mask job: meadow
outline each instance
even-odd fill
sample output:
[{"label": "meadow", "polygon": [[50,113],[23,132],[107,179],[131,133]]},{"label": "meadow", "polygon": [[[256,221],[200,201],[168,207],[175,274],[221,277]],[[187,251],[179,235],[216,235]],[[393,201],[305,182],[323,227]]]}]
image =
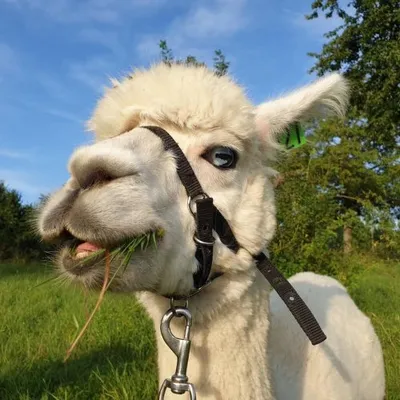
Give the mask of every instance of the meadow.
[{"label": "meadow", "polygon": [[[69,346],[81,328],[97,299],[96,294],[85,295],[82,289],[53,281],[41,284],[52,276],[48,268],[38,265],[24,265],[0,264],[0,400],[101,399],[147,400],[156,398],[157,388],[155,342],[152,323],[144,311],[132,296],[108,293],[88,330],[69,360],[64,364],[63,359]],[[380,262],[365,263],[365,269],[352,283],[349,288],[356,302],[371,319],[381,340],[384,350],[387,380],[387,400],[400,400],[400,289],[400,264]]]}]

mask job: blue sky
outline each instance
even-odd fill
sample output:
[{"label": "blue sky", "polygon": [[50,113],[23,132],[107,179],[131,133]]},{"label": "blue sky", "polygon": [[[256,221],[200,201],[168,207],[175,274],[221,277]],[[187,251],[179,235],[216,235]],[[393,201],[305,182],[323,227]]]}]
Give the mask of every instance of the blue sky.
[{"label": "blue sky", "polygon": [[307,72],[314,62],[306,53],[320,50],[324,41],[323,34],[336,26],[337,19],[306,21],[303,15],[311,9],[311,0],[46,0],[0,0],[0,180],[21,193],[24,202],[35,202],[40,193],[47,193],[61,186],[68,177],[66,164],[74,148],[91,140],[90,134],[85,132],[84,125],[109,78],[121,76],[137,66],[146,66],[159,59],[158,41],[165,38],[177,57],[182,57],[191,54],[211,64],[214,49],[222,49],[231,63],[230,73],[247,89],[252,100],[257,103],[314,79]]}]

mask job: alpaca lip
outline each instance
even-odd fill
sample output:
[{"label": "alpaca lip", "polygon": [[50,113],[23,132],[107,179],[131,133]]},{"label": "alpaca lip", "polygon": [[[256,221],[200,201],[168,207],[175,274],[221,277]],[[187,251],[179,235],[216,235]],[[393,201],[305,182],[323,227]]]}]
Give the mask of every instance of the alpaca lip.
[{"label": "alpaca lip", "polygon": [[[76,276],[82,276],[88,273],[93,270],[96,265],[100,265],[104,259],[104,253],[100,252],[97,254],[92,255],[89,252],[86,256],[77,257],[75,253],[71,253],[71,247],[65,247],[62,251],[60,260],[63,267],[67,272],[72,274]],[[89,254],[92,257],[88,257]]]},{"label": "alpaca lip", "polygon": [[[105,245],[99,244],[101,243],[96,244],[92,242],[86,241],[76,237],[67,230],[66,229],[64,237],[64,245],[60,253],[60,263],[65,271],[77,277],[81,277],[94,270],[104,265],[105,250],[112,252],[127,242],[127,239]],[[157,233],[162,229],[154,229],[142,234],[153,233]],[[159,242],[162,240],[162,236],[158,236],[156,240]],[[143,251],[143,248],[139,247],[136,251]],[[133,236],[130,240],[134,240]],[[120,258],[118,254],[116,258]],[[140,237],[140,234],[135,237]]]},{"label": "alpaca lip", "polygon": [[96,251],[101,250],[101,247],[89,242],[84,242],[80,244],[79,244],[76,249],[76,254],[89,253]]}]

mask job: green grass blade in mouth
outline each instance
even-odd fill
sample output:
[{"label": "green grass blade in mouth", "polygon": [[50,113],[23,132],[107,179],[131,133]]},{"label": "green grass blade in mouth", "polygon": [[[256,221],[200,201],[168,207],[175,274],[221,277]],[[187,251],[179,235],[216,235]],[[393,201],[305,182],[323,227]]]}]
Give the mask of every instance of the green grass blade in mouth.
[{"label": "green grass blade in mouth", "polygon": [[115,251],[117,256],[119,255],[123,257],[122,261],[115,271],[112,275],[107,286],[107,290],[114,279],[123,267],[122,273],[124,273],[135,251],[140,247],[140,251],[144,251],[153,246],[156,248],[157,246],[157,239],[161,239],[164,235],[164,230],[160,229],[155,232],[154,231],[146,233],[134,238],[126,244],[122,245],[112,252],[112,255]]},{"label": "green grass blade in mouth", "polygon": [[[157,248],[157,239],[161,239],[165,233],[163,229],[159,229],[156,231],[151,231],[133,238],[120,245],[110,252],[110,259],[113,263],[117,257],[122,257],[122,261],[118,267],[113,273],[108,286],[109,287],[116,275],[120,272],[121,268],[125,271],[135,251],[139,248],[142,252],[151,247]],[[105,249],[100,249],[90,253],[85,257],[78,261],[77,267],[81,267],[93,260],[95,258],[100,258],[94,265],[99,265],[105,261]],[[57,275],[35,285],[34,288],[44,285],[58,279],[60,275]],[[76,250],[76,246],[72,246],[70,250],[72,255]]]}]

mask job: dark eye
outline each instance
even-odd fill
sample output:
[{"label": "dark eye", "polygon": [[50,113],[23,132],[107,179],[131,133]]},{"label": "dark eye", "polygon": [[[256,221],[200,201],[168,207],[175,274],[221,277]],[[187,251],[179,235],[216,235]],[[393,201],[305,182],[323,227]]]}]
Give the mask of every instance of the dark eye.
[{"label": "dark eye", "polygon": [[222,169],[230,169],[235,168],[237,161],[237,153],[233,149],[226,147],[221,146],[215,147],[210,149],[201,156],[216,167]]}]

